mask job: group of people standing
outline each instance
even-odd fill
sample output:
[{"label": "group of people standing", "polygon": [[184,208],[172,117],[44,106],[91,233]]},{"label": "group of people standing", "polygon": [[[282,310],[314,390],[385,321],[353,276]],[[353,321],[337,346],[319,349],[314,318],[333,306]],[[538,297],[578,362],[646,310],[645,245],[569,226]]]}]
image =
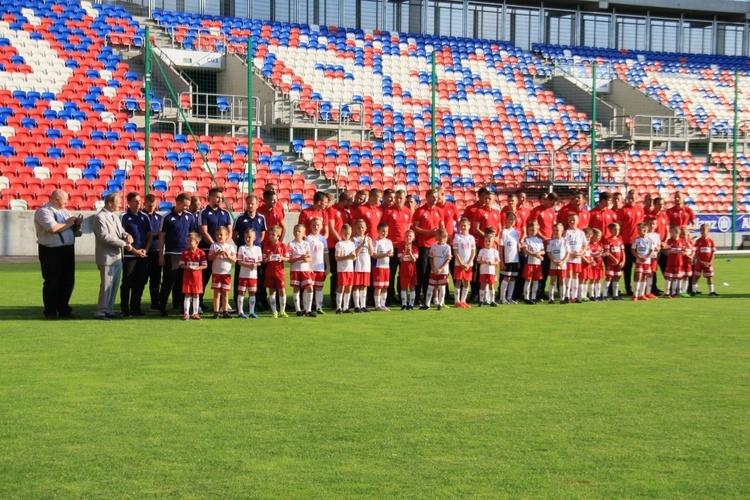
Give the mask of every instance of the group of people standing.
[{"label": "group of people standing", "polygon": [[[359,287],[354,303],[364,310],[368,301],[383,309],[394,304],[425,306],[432,297],[436,245],[448,245],[449,258],[444,261],[445,274],[456,277],[457,304],[480,300],[484,303],[487,269],[493,254],[480,250],[498,248],[507,250],[506,232],[518,241],[515,251],[498,257],[503,302],[530,296],[524,269],[531,259],[539,276],[530,301],[546,299],[546,282],[554,259],[545,250],[556,236],[556,228],[567,232],[575,214],[575,230],[588,229],[609,237],[611,224],[617,223],[623,246],[622,272],[626,294],[633,294],[633,269],[639,258],[633,250],[642,223],[650,220],[662,243],[669,239],[669,227],[694,228],[695,215],[676,191],[673,206],[667,209],[664,199],[647,196],[640,200],[637,191],[601,193],[597,205],[588,211],[583,193],[575,191],[563,206],[555,193],[542,193],[535,208],[529,208],[524,191],[509,194],[505,206],[499,206],[494,192],[483,187],[476,192],[476,202],[460,213],[440,186],[426,192],[424,205],[419,206],[405,192],[388,189],[340,193],[336,199],[322,191],[315,194],[312,205],[301,211],[294,233],[295,242],[314,234],[327,255],[317,263],[314,305],[307,308],[322,311],[322,283],[329,278],[331,306],[341,302],[341,267],[348,268],[348,259],[336,254],[341,242],[355,236],[370,242],[367,286]],[[166,317],[171,306],[182,314],[194,303],[194,315],[203,310],[203,294],[218,264],[200,266],[200,291],[190,287],[189,301],[185,301],[183,276],[196,276],[196,266],[184,262],[184,253],[195,247],[230,271],[234,264],[234,280],[229,276],[214,288],[216,295],[231,291],[236,305],[241,303],[251,275],[255,281],[253,303],[256,311],[284,309],[275,293],[270,303],[266,287],[266,270],[277,267],[266,259],[266,247],[284,242],[287,231],[284,211],[273,184],[267,184],[261,200],[251,193],[246,200],[246,210],[234,220],[222,204],[222,189],[210,189],[204,208],[200,199],[183,193],[177,196],[172,209],[164,215],[157,212],[157,199],[152,195],[126,194],[127,211],[116,215],[123,202],[121,193],[109,193],[103,209],[93,217],[93,232],[96,239],[96,261],[102,279],[95,318],[106,321],[119,316],[114,309],[118,289],[120,293],[120,314],[125,317],[146,315],[141,299],[148,283],[151,309]],[[81,220],[66,210],[67,194],[58,189],[34,216],[43,278],[44,316],[49,319],[77,317],[68,304],[75,280],[74,240],[80,234]],[[252,267],[236,259],[244,246],[261,249],[262,255]],[[522,251],[521,244],[529,235],[539,242],[541,251]],[[413,286],[408,286],[404,297],[402,268],[413,269]],[[667,269],[668,252],[659,250],[654,255],[663,274]],[[388,239],[385,253],[375,253],[375,242]],[[227,245],[235,248],[227,265],[228,252],[222,250],[219,259],[214,254]],[[231,311],[228,305],[214,304],[214,313]],[[405,253],[413,254],[413,264],[403,265]],[[654,278],[650,294],[661,293]],[[475,249],[468,266],[466,247]]]}]

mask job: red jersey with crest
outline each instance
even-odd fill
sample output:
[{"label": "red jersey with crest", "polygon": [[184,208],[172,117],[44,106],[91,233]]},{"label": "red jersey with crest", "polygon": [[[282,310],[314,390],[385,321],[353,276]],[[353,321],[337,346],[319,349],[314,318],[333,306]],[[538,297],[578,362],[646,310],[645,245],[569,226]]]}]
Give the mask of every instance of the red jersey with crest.
[{"label": "red jersey with crest", "polygon": [[624,248],[623,239],[618,236],[616,237],[611,237],[606,240],[603,245],[604,251],[612,255],[612,257],[606,257],[605,264],[609,266],[616,265],[621,265]]},{"label": "red jersey with crest", "polygon": [[701,237],[696,240],[694,244],[698,260],[705,262],[710,262],[715,252],[715,243],[711,238],[707,237]]},{"label": "red jersey with crest", "polygon": [[680,253],[672,253],[671,250],[676,249],[682,251],[684,251],[686,247],[686,241],[680,238],[675,239],[670,237],[664,244],[664,248],[667,252],[667,267],[672,268],[678,268],[682,266],[683,255]]},{"label": "red jersey with crest", "polygon": [[284,267],[284,262],[277,260],[281,256],[289,258],[290,254],[288,248],[284,243],[280,242],[273,244],[269,241],[264,243],[262,248],[263,252],[263,260],[270,258],[272,259],[266,264],[266,274],[279,277],[283,280],[285,276]]}]

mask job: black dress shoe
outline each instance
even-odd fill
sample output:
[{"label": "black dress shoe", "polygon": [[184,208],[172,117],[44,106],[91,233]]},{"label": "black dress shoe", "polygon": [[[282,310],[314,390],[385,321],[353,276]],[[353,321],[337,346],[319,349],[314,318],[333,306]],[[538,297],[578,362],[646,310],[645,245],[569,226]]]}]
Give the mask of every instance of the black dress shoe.
[{"label": "black dress shoe", "polygon": [[66,313],[68,314],[61,315],[58,317],[65,319],[80,319],[80,316],[73,313]]}]

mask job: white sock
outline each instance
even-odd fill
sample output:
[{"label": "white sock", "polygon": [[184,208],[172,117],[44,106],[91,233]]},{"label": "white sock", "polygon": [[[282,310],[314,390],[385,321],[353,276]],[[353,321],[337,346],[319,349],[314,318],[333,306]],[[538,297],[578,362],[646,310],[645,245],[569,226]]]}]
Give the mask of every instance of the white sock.
[{"label": "white sock", "polygon": [[244,301],[244,295],[238,295],[237,300],[237,311],[238,315],[243,313]]},{"label": "white sock", "polygon": [[571,298],[576,299],[578,298],[579,280],[578,278],[572,278],[571,281],[570,285],[571,285],[569,296]]},{"label": "white sock", "polygon": [[553,301],[554,299],[555,301],[555,295],[556,283],[551,283],[550,281],[549,294],[549,299]]},{"label": "white sock", "polygon": [[708,285],[709,291],[709,293],[714,293],[715,291],[714,285],[713,282]]},{"label": "white sock", "polygon": [[529,281],[524,281],[524,285],[523,289],[524,299],[526,300],[530,300],[530,296],[531,282]]},{"label": "white sock", "polygon": [[379,290],[376,290],[374,294],[374,304],[376,309],[380,309],[381,307],[381,303]]},{"label": "white sock", "polygon": [[513,300],[513,296],[515,287],[515,277],[512,281],[508,282],[508,291],[507,289],[508,301],[509,301]]},{"label": "white sock", "polygon": [[540,281],[534,280],[536,281],[532,281],[531,290],[531,296],[530,300],[535,301],[538,294],[539,282]]},{"label": "white sock", "polygon": [[693,293],[696,293],[698,289],[698,284],[697,282],[693,282],[692,285],[692,289]]},{"label": "white sock", "polygon": [[461,300],[462,302],[463,303],[467,303],[468,293],[469,295],[469,288],[468,283],[467,285],[463,287]]},{"label": "white sock", "polygon": [[681,281],[681,290],[680,288],[681,293],[686,293],[688,289],[688,284],[689,280],[686,278]]},{"label": "white sock", "polygon": [[461,303],[461,298],[463,290],[463,289],[460,284],[455,287],[454,300],[454,305]]},{"label": "white sock", "polygon": [[279,304],[280,312],[284,312],[286,308],[287,298],[286,294],[279,297]]},{"label": "white sock", "polygon": [[255,313],[256,298],[255,295],[250,295],[249,298],[249,314],[251,314]]},{"label": "white sock", "polygon": [[619,288],[620,284],[619,280],[618,280],[614,282],[614,286],[613,295],[615,296],[619,296]]},{"label": "white sock", "polygon": [[351,292],[345,292],[343,295],[342,309],[344,310],[348,310],[351,296]]},{"label": "white sock", "polygon": [[561,300],[565,300],[568,296],[567,291],[567,286],[565,285],[569,285],[570,278],[566,278],[563,282],[562,286],[560,286],[560,290],[559,291]]},{"label": "white sock", "polygon": [[191,297],[186,296],[184,298],[183,304],[184,314],[189,316],[190,312]]},{"label": "white sock", "polygon": [[293,300],[296,312],[300,312],[301,309],[300,304],[300,292],[296,291],[298,292],[293,292]]},{"label": "white sock", "polygon": [[488,301],[491,303],[495,303],[495,291],[494,287],[491,286],[493,285],[488,285],[487,294]]},{"label": "white sock", "polygon": [[607,279],[606,281],[605,279],[605,284],[603,292],[603,296],[604,298],[608,297],[608,295],[610,287],[612,281],[611,279]]},{"label": "white sock", "polygon": [[409,305],[412,306],[414,305],[416,298],[416,291],[412,291],[410,292],[409,293]]},{"label": "white sock", "polygon": [[483,287],[479,292],[479,302],[481,303],[485,303],[485,297],[486,295],[485,290]]},{"label": "white sock", "polygon": [[401,297],[403,307],[408,305],[408,291],[406,290],[401,290]]},{"label": "white sock", "polygon": [[427,290],[426,294],[425,305],[429,307],[431,304],[432,299],[434,292],[434,286],[430,285],[429,284]]},{"label": "white sock", "polygon": [[313,299],[313,291],[309,291],[307,292],[303,292],[303,301],[304,309],[307,313],[311,312]]},{"label": "white sock", "polygon": [[323,309],[324,295],[323,289],[316,289],[314,293],[315,295],[315,306],[317,310]]},{"label": "white sock", "polygon": [[200,310],[200,297],[194,297],[193,300],[193,314],[199,314]]},{"label": "white sock", "polygon": [[508,283],[504,278],[501,282],[500,287],[500,301],[502,302],[506,302],[506,296],[508,287]]},{"label": "white sock", "polygon": [[354,290],[352,291],[354,307],[356,309],[360,309],[359,300],[359,292],[358,290]]},{"label": "white sock", "polygon": [[666,279],[665,282],[665,288],[664,293],[667,297],[668,296],[672,294],[671,288],[672,290],[672,281],[668,279]]},{"label": "white sock", "polygon": [[273,294],[268,296],[268,300],[271,307],[272,312],[276,313],[277,312],[276,299],[276,294]]},{"label": "white sock", "polygon": [[362,308],[366,308],[367,304],[367,288],[360,290],[360,303]]}]

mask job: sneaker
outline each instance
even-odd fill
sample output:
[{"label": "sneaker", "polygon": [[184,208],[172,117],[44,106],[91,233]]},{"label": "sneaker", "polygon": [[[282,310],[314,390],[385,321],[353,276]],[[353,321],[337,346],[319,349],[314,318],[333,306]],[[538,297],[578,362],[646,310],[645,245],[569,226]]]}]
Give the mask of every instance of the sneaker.
[{"label": "sneaker", "polygon": [[716,297],[720,295],[718,293],[714,291],[715,292],[711,292],[707,295],[712,296]]},{"label": "sneaker", "polygon": [[314,312],[310,311],[305,314],[306,317],[310,317],[313,318],[317,317],[317,314]]},{"label": "sneaker", "polygon": [[569,303],[577,304],[579,303],[578,299],[574,298],[569,300]]},{"label": "sneaker", "polygon": [[255,319],[258,319],[258,315],[257,314],[253,312],[253,313],[248,314],[249,318]]},{"label": "sneaker", "polygon": [[305,312],[301,311],[297,311],[296,314],[297,317],[300,317],[305,316]]},{"label": "sneaker", "polygon": [[525,298],[524,303],[528,305],[533,305],[534,303],[534,302],[528,299],[526,299]]},{"label": "sneaker", "polygon": [[478,307],[481,307],[479,308],[483,307],[484,303],[483,302],[479,302],[478,305]]},{"label": "sneaker", "polygon": [[691,298],[691,295],[688,293],[679,293],[680,297],[687,298]]},{"label": "sneaker", "polygon": [[436,307],[436,308],[438,311],[442,310],[443,306],[439,304]]},{"label": "sneaker", "polygon": [[361,309],[360,312],[365,313],[371,313],[371,309],[370,311],[367,307],[365,307]]},{"label": "sneaker", "polygon": [[517,305],[518,303],[517,301],[510,299],[512,300],[510,300],[506,302],[510,305]]},{"label": "sneaker", "polygon": [[188,321],[190,317],[189,314],[185,314],[183,317],[183,321]]},{"label": "sneaker", "polygon": [[198,321],[202,320],[201,316],[198,314],[194,314],[192,317],[193,320],[200,320]]},{"label": "sneaker", "polygon": [[354,309],[354,313],[361,313],[363,312],[361,308],[355,307]]},{"label": "sneaker", "polygon": [[225,311],[222,315],[222,318],[225,319],[232,319],[232,316],[230,312],[229,311]]},{"label": "sneaker", "polygon": [[640,299],[636,296],[633,296],[631,300],[633,301],[637,301]]},{"label": "sneaker", "polygon": [[430,308],[430,307],[426,305],[423,305],[418,308],[421,310],[429,310]]},{"label": "sneaker", "polygon": [[216,313],[213,313],[213,319],[219,319],[220,316],[218,312],[214,312]]},{"label": "sneaker", "polygon": [[283,318],[287,318],[289,317],[287,313],[285,311],[281,311],[279,314],[280,317]]},{"label": "sneaker", "polygon": [[325,315],[325,311],[324,313],[323,309],[318,309],[315,311],[317,315]]},{"label": "sneaker", "polygon": [[650,300],[654,299],[658,299],[657,295],[653,294],[654,293],[650,293],[644,296]]},{"label": "sneaker", "polygon": [[411,304],[407,306],[407,310],[414,310],[414,306],[415,305]]},{"label": "sneaker", "polygon": [[492,302],[488,304],[490,307],[498,307],[498,304],[495,302]]},{"label": "sneaker", "polygon": [[335,314],[339,315],[343,314],[342,308],[341,310],[340,308],[335,311]]},{"label": "sneaker", "polygon": [[278,312],[272,312],[272,317],[276,319],[277,317],[278,319]]},{"label": "sneaker", "polygon": [[249,317],[245,314],[242,312],[241,311],[238,315],[238,318],[245,319],[249,319]]},{"label": "sneaker", "polygon": [[406,305],[402,305],[401,308],[402,311],[404,311],[408,309],[408,306]]},{"label": "sneaker", "polygon": [[581,300],[581,302],[587,303],[590,302],[591,299],[587,298],[589,297],[583,297]]},{"label": "sneaker", "polygon": [[[702,292],[700,291],[696,291],[695,294],[698,295],[702,295]],[[709,295],[711,295],[710,293]]]},{"label": "sneaker", "polygon": [[345,309],[344,311],[343,309],[343,314],[350,314],[353,312],[349,309]]},{"label": "sneaker", "polygon": [[509,302],[504,299],[501,299],[500,302],[501,305],[507,305],[508,303]]},{"label": "sneaker", "polygon": [[664,294],[662,297],[662,298],[666,299],[670,299],[673,297],[667,294]]},{"label": "sneaker", "polygon": [[624,300],[622,296],[621,295],[617,295],[612,298],[612,300],[619,301],[620,301]]},{"label": "sneaker", "polygon": [[553,299],[550,299],[548,302],[548,304],[552,305],[556,303],[555,302]]},{"label": "sneaker", "polygon": [[463,308],[468,309],[470,309],[472,306],[466,302],[463,303]]}]

